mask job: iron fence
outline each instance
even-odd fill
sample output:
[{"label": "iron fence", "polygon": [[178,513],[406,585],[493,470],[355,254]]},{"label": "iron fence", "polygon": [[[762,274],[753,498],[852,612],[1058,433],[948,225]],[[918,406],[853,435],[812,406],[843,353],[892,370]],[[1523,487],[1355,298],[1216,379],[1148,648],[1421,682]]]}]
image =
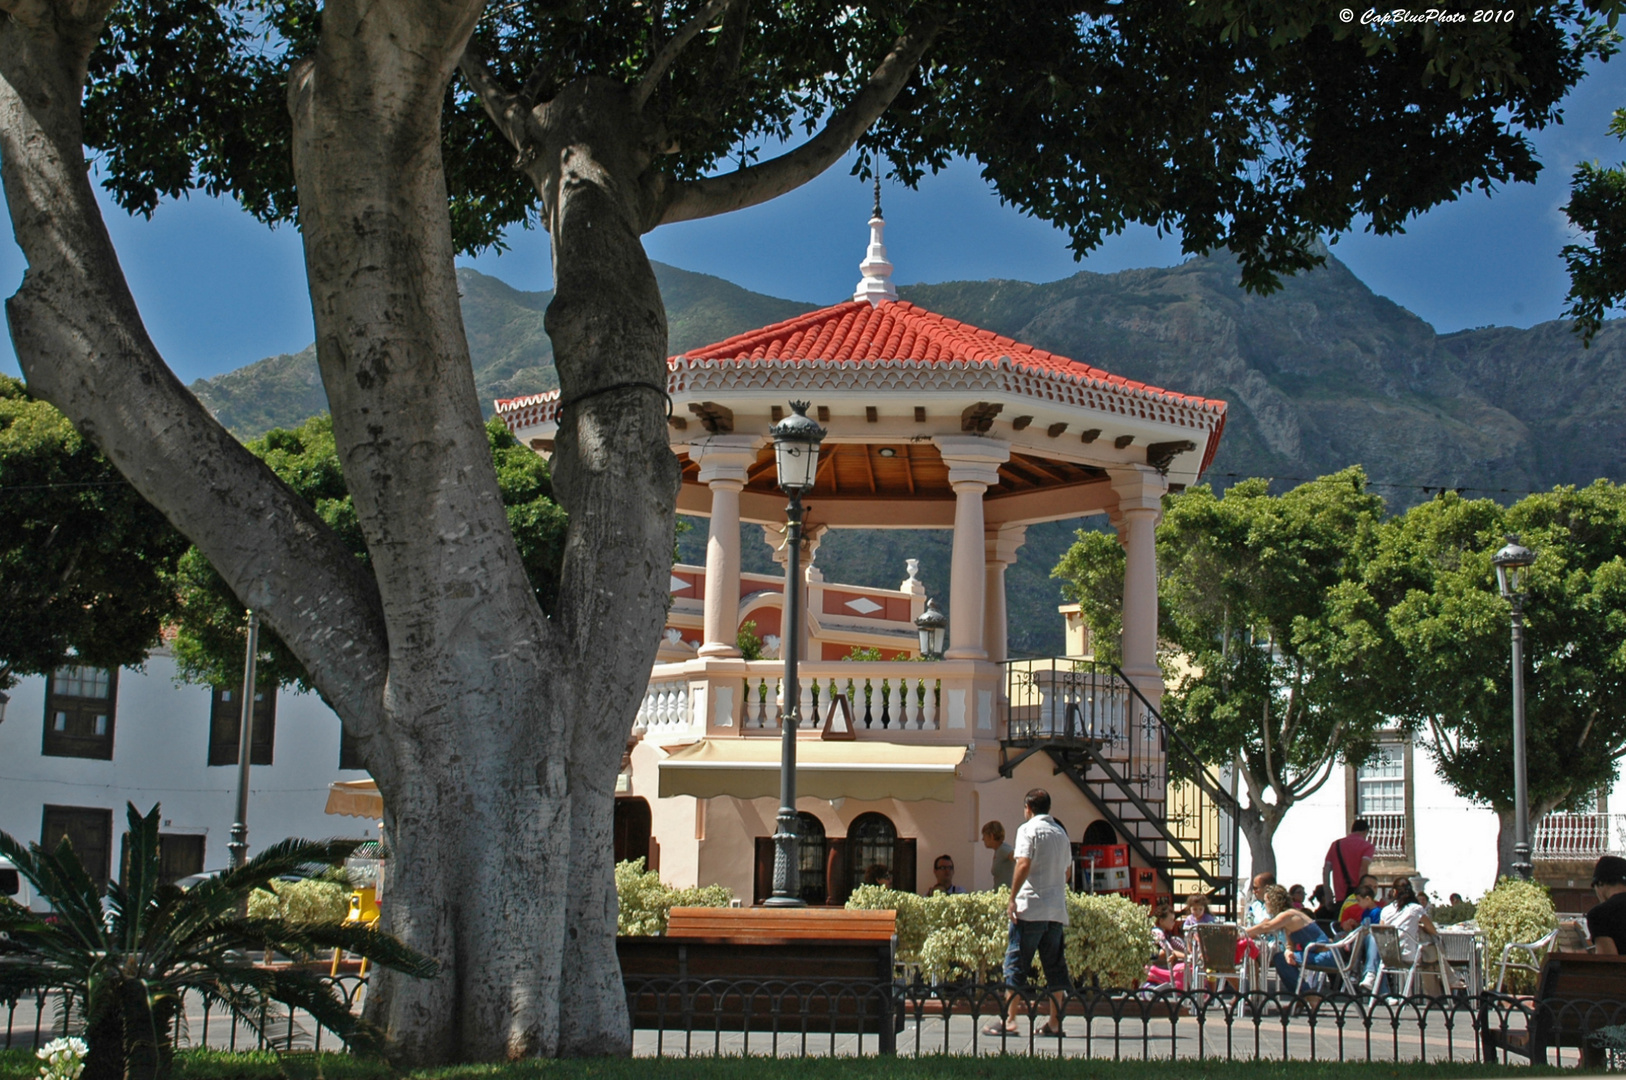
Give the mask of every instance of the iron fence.
[{"label": "iron fence", "polygon": [[1007,990],[1002,984],[881,985],[862,982],[760,979],[734,980],[629,977],[626,981],[635,1056],[668,1057],[762,1055],[779,1057],[901,1055],[1030,1055],[1122,1060],[1133,1059],[1489,1062],[1510,1046],[1534,1060],[1552,1064],[1596,1063],[1626,1047],[1626,1001],[1570,1002],[1548,1005],[1510,996],[1318,997],[1267,993],[1067,990],[1060,1034],[1046,1034],[1049,995],[1028,991],[1015,994],[1014,1025]]},{"label": "iron fence", "polygon": [[[1134,992],[1073,989],[1054,995],[1028,990],[1012,994],[1000,983],[881,984],[860,980],[626,978],[635,1057],[1019,1055],[1121,1060],[1270,1060],[1493,1063],[1499,1059],[1558,1065],[1626,1066],[1626,1000],[1537,1002],[1530,998],[1493,994],[1398,998],[1159,990]],[[232,1050],[271,1049],[284,1053],[343,1049],[342,1043],[307,1014],[267,1006],[255,1023],[247,1025],[193,994],[188,999],[180,1046]],[[38,1046],[60,1035],[83,1032],[72,1002],[55,993],[4,1001],[6,1049]],[[354,1010],[364,1002],[366,980],[344,975],[333,982]],[[1061,1034],[1046,1034],[1052,999],[1062,1004]]]},{"label": "iron fence", "polygon": [[[208,1048],[227,1051],[272,1049],[281,1052],[315,1052],[344,1049],[343,1041],[304,1010],[289,1009],[274,1002],[264,1002],[252,1018],[238,1018],[219,1004],[194,991],[183,994],[177,1041],[179,1048]],[[4,1013],[4,1032],[0,1045],[7,1049],[36,1047],[63,1035],[83,1035],[83,1018],[70,995],[54,991],[33,993],[12,999],[0,999],[0,1008]],[[366,979],[352,973],[323,978],[353,1012],[359,1012],[365,1000]]]}]

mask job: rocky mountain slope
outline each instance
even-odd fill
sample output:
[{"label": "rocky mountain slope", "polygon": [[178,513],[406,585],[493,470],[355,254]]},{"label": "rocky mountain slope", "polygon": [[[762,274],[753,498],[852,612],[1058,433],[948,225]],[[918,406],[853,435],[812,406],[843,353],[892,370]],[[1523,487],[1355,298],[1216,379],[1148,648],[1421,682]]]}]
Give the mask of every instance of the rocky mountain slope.
[{"label": "rocky mountain slope", "polygon": [[[930,309],[1135,379],[1231,402],[1224,439],[1208,477],[1220,487],[1242,476],[1276,477],[1280,488],[1360,462],[1391,505],[1401,509],[1443,486],[1510,500],[1527,490],[1626,474],[1626,323],[1609,323],[1589,350],[1558,321],[1526,330],[1494,327],[1438,336],[1426,322],[1369,289],[1336,259],[1264,298],[1243,293],[1230,260],[1213,256],[1172,267],[1104,275],[1085,272],[1044,285],[1004,280],[904,287],[901,296]],[[458,271],[477,385],[488,414],[492,399],[542,391],[557,385],[542,319],[551,293],[524,293],[470,269]],[[295,423],[325,407],[311,348],[194,384],[195,393],[241,438]],[[763,296],[718,279],[656,264],[667,307],[674,353],[789,317],[812,306]],[[828,580],[892,586],[902,579],[904,558],[919,557],[928,587],[946,594],[949,543],[947,532],[833,533],[816,556]],[[1034,527],[1009,576],[1012,651],[1060,651],[1057,584],[1047,577],[1079,523]],[[744,546],[748,569],[775,570],[758,528],[751,528]],[[704,524],[679,540],[682,558],[703,562]]]}]

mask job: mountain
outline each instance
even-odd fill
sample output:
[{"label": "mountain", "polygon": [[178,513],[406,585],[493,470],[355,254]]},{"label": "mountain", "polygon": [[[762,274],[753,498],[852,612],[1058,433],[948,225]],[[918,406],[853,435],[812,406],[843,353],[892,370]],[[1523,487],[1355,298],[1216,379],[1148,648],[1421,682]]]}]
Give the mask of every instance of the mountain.
[{"label": "mountain", "polygon": [[[495,399],[539,393],[557,387],[552,348],[542,322],[553,291],[524,292],[470,268],[457,270],[466,333],[482,408],[489,417]],[[274,427],[292,427],[327,408],[312,346],[294,354],[282,354],[194,384],[191,389],[225,426],[241,439],[255,438]],[[654,267],[668,310],[670,348],[678,353],[811,310],[815,306],[756,294],[721,279],[655,263]]]},{"label": "mountain", "polygon": [[[1333,257],[1321,269],[1289,279],[1270,297],[1244,293],[1231,259],[1213,255],[1170,268],[1079,275],[1043,284],[998,280],[904,287],[899,295],[923,307],[1134,379],[1230,402],[1225,433],[1208,478],[1221,488],[1243,476],[1272,476],[1282,488],[1359,462],[1394,509],[1402,509],[1444,486],[1505,499],[1558,484],[1626,477],[1626,322],[1608,323],[1588,350],[1562,321],[1521,329],[1491,327],[1438,336],[1426,322],[1369,289]],[[477,385],[488,413],[492,399],[537,392],[557,385],[542,318],[551,293],[524,293],[465,268],[458,271]],[[325,407],[311,348],[194,384],[199,397],[241,438],[295,423]],[[756,294],[720,279],[656,264],[675,353],[793,316],[813,306]],[[828,534],[815,559],[828,580],[892,587],[904,578],[904,559],[920,558],[922,581],[946,599],[950,540],[948,531],[883,531]],[[1035,525],[1007,576],[1012,652],[1060,652],[1059,590],[1048,575],[1081,522]],[[746,528],[745,569],[777,573],[759,528]],[[705,525],[678,538],[681,559],[704,562]]]}]

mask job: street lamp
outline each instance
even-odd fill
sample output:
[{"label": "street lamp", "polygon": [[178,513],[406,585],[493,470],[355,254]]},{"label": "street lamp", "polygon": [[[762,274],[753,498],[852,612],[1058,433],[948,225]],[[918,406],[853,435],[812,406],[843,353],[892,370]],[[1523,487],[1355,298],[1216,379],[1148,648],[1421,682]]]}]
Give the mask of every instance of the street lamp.
[{"label": "street lamp", "polygon": [[252,751],[252,732],[256,677],[257,643],[259,624],[259,612],[250,608],[247,614],[247,639],[243,690],[240,702],[241,716],[239,737],[236,817],[231,827],[228,848],[232,868],[240,868],[247,862],[247,849],[250,770]]},{"label": "street lamp", "polygon": [[778,482],[787,495],[787,573],[785,589],[785,621],[781,633],[784,665],[782,714],[781,806],[778,810],[772,895],[764,901],[766,906],[781,907],[806,906],[799,889],[799,865],[796,848],[797,826],[795,773],[797,732],[800,725],[797,668],[801,627],[800,548],[803,516],[802,495],[814,487],[820,444],[828,432],[805,414],[810,403],[791,401],[792,414],[775,425],[769,433],[774,442]]},{"label": "street lamp", "polygon": [[942,660],[947,627],[947,618],[936,608],[934,599],[928,597],[924,612],[914,620],[919,634],[921,658],[931,660]]},{"label": "street lamp", "polygon": [[1501,595],[1510,602],[1512,613],[1512,686],[1514,739],[1515,835],[1513,868],[1516,875],[1528,881],[1533,875],[1529,834],[1528,787],[1526,751],[1523,645],[1524,632],[1523,613],[1528,572],[1535,559],[1535,553],[1520,544],[1516,536],[1507,535],[1508,543],[1492,558]]}]

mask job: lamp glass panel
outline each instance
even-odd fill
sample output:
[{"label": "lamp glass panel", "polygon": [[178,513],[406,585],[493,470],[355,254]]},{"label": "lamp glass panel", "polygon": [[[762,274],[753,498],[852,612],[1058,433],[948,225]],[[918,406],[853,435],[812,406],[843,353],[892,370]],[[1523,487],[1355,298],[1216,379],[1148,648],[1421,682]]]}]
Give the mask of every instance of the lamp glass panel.
[{"label": "lamp glass panel", "polygon": [[818,444],[788,441],[776,442],[776,461],[780,486],[785,489],[798,488],[804,489],[812,487],[817,464]]}]

